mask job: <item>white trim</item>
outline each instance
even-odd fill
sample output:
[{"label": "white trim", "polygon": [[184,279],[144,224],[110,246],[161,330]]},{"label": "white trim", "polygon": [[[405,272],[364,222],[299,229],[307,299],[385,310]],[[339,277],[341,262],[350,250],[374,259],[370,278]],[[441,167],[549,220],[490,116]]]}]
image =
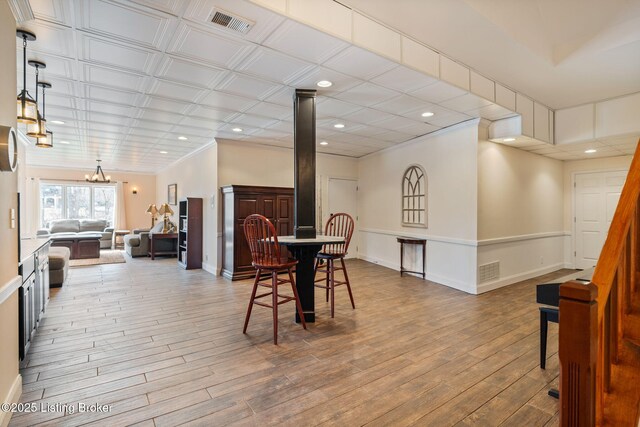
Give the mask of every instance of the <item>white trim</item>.
[{"label": "white trim", "polygon": [[[22,393],[22,378],[19,373],[14,380],[5,399],[1,403],[18,403],[20,397]],[[12,411],[0,411],[0,426],[4,426],[8,425],[12,415]]]},{"label": "white trim", "polygon": [[[425,279],[432,282],[471,294],[477,294],[473,286],[463,282],[431,273],[426,270]],[[400,271],[400,265],[396,263],[391,263],[375,257],[359,254],[357,258],[365,261],[380,265],[384,267],[392,269],[396,271]],[[411,275],[421,279],[421,277],[413,274]]]},{"label": "white trim", "polygon": [[202,263],[202,269],[216,276],[218,275],[217,273],[217,269],[215,265],[203,262]]},{"label": "white trim", "polygon": [[431,241],[455,244],[474,247],[478,247],[478,242],[474,240],[470,240],[437,236],[427,234],[413,233],[408,232],[404,231],[399,231],[375,229],[367,228],[363,228],[358,231],[376,234],[388,235],[400,237],[405,237],[426,239]]},{"label": "white trim", "polygon": [[566,268],[566,265],[563,261],[546,267],[536,269],[502,278],[494,281],[478,284],[477,288],[479,294],[500,288],[509,285],[545,274],[550,273],[562,268]]},{"label": "white trim", "polygon": [[[8,0],[8,4],[17,24],[20,24],[24,22],[34,20],[35,18],[34,14],[29,1],[27,0]],[[3,425],[1,421],[0,425]]]},{"label": "white trim", "polygon": [[478,246],[485,246],[505,243],[516,242],[538,239],[542,239],[552,237],[559,237],[563,236],[570,235],[570,233],[563,231],[557,231],[553,232],[548,232],[536,233],[521,235],[516,235],[512,236],[480,240],[477,242]]},{"label": "white trim", "polygon": [[22,276],[15,276],[6,283],[0,288],[0,304],[4,303],[22,284]]}]

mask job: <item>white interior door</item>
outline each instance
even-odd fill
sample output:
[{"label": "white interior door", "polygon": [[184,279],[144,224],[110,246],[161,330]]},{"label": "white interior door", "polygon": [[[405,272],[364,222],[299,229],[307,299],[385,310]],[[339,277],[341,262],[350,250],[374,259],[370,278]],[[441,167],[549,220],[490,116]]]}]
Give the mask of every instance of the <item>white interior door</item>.
[{"label": "white interior door", "polygon": [[576,268],[586,269],[595,266],[606,238],[612,218],[614,214],[626,176],[627,172],[623,171],[605,172],[577,174],[575,178],[575,216],[574,220],[575,224],[575,260]]},{"label": "white interior door", "polygon": [[328,211],[327,219],[331,214],[338,213],[347,213],[352,216],[355,222],[355,226],[354,231],[349,248],[347,258],[352,258],[357,257],[358,237],[357,204],[357,181],[353,180],[345,179],[329,178],[328,183]]}]

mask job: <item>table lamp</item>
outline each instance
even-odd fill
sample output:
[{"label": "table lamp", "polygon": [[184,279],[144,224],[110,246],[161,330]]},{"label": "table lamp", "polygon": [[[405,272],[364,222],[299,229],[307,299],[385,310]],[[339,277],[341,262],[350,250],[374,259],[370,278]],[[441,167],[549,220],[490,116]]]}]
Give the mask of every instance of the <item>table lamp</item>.
[{"label": "table lamp", "polygon": [[151,219],[152,223],[151,228],[153,228],[155,224],[157,213],[158,215],[158,210],[155,204],[150,204],[147,210],[146,209],[146,213],[148,213],[151,215]]},{"label": "table lamp", "polygon": [[164,220],[163,233],[167,233],[169,231],[168,220],[168,216],[172,215],[175,213],[174,212],[168,204],[169,203],[164,203],[160,208],[159,213],[164,216]]}]

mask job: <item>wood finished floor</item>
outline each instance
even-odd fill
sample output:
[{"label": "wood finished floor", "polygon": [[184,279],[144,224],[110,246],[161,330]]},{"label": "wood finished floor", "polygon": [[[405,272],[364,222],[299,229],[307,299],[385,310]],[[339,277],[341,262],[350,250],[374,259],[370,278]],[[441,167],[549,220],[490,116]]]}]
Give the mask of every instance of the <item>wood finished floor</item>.
[{"label": "wood finished floor", "polygon": [[558,382],[557,325],[550,325],[547,371],[538,368],[538,310],[535,301],[535,284],[569,273],[564,270],[476,297],[412,277],[400,278],[397,272],[359,260],[347,261],[357,309],[351,310],[346,289],[340,288],[336,298],[336,317],[332,320],[321,290],[317,289],[317,321],[306,330],[293,323],[293,304],[281,305],[279,346],[273,346],[271,310],[255,306],[247,336],[240,333],[251,288],[251,281],[233,282],[199,271],[183,271],[176,266],[175,259],[155,260],[127,258],[127,263],[74,268],[64,288],[53,292],[48,310],[21,371],[24,383],[21,401],[48,404],[97,403],[110,406],[110,413],[68,413],[56,411],[14,414],[10,426],[40,425],[61,426],[91,425],[112,426],[234,425],[445,426],[531,426],[558,425],[558,402],[547,396],[547,390]]}]

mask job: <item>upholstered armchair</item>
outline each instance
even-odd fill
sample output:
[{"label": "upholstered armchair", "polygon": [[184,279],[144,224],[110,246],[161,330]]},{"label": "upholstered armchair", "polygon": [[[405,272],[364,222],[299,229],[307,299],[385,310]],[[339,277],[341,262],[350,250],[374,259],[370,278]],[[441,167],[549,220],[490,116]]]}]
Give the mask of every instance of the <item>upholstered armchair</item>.
[{"label": "upholstered armchair", "polygon": [[[149,248],[149,234],[153,232],[162,232],[163,224],[161,221],[151,229],[134,229],[131,234],[124,236],[125,252],[132,257],[144,256],[148,256]],[[154,243],[154,248],[158,251],[168,251],[172,249],[173,242],[169,240],[158,240],[158,242]]]}]

